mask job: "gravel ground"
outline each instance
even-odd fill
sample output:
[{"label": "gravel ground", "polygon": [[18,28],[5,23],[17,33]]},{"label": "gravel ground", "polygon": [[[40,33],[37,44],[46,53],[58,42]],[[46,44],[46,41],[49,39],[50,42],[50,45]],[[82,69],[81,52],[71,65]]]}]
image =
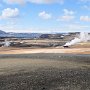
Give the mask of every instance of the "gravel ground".
[{"label": "gravel ground", "polygon": [[[21,68],[14,73],[13,74],[12,70],[10,74],[1,74],[0,77],[0,90],[90,90],[90,56],[88,55],[80,55],[62,54],[29,54],[25,55],[0,55],[0,59],[1,61],[4,60],[13,58],[12,60],[16,59],[19,60],[26,58],[29,59],[37,60],[37,63],[34,64],[38,64],[38,58],[39,59],[43,61],[57,61],[52,63],[55,63],[55,65],[51,64],[53,65],[47,64],[49,65],[44,65],[45,62],[41,63],[41,64],[39,63],[42,66],[37,66],[36,69],[31,70],[29,69],[25,72],[23,67],[23,69],[21,69]],[[70,68],[68,63],[65,64],[68,66],[68,68],[63,66],[65,68],[61,68],[58,66],[62,64],[63,63],[58,63],[62,61],[73,62],[72,65],[72,66],[74,67]],[[73,65],[77,65],[76,69]],[[28,67],[27,68],[32,68],[30,67],[26,66]],[[34,67],[33,65],[32,69]],[[3,70],[5,69],[4,67]],[[56,68],[55,66],[56,64]]]}]

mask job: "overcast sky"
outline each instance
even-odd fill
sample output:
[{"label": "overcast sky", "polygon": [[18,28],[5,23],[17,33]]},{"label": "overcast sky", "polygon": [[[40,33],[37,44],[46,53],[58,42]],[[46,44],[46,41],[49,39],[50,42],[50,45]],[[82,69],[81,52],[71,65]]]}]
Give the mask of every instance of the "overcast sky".
[{"label": "overcast sky", "polygon": [[7,32],[53,32],[51,33],[58,32],[90,32],[90,0],[0,0],[0,30],[3,30]]}]

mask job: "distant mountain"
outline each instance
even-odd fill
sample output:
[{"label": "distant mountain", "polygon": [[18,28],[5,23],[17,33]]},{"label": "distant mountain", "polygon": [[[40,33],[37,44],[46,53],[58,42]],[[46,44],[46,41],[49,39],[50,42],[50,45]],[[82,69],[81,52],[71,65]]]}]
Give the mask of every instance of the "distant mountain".
[{"label": "distant mountain", "polygon": [[10,37],[23,38],[38,38],[42,35],[39,33],[8,33],[9,38]]},{"label": "distant mountain", "polygon": [[4,31],[0,30],[0,37],[6,37],[8,34]]},{"label": "distant mountain", "polygon": [[20,33],[8,32],[8,33],[1,30],[0,31],[0,37],[9,37],[22,38],[38,38],[42,35],[39,33]]},{"label": "distant mountain", "polygon": [[56,34],[43,34],[39,37],[44,39],[46,38],[49,39],[63,39],[64,35],[60,33]]},{"label": "distant mountain", "polygon": [[20,38],[31,38],[29,39],[34,38],[43,38],[56,39],[62,39],[64,35],[67,35],[67,33],[57,33],[53,34],[53,33],[48,34],[36,33],[17,33],[11,32],[7,32],[0,30],[0,37],[7,37]]},{"label": "distant mountain", "polygon": [[6,32],[5,32],[1,30],[0,29],[0,34],[6,34]]}]

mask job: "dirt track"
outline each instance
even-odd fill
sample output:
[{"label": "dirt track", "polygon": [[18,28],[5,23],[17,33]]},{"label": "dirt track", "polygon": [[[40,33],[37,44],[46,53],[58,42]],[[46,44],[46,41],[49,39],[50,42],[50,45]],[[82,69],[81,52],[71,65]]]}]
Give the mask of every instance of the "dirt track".
[{"label": "dirt track", "polygon": [[16,48],[8,47],[4,48],[6,47],[1,47],[0,50],[0,54],[22,54],[26,53],[24,54],[33,53],[65,53],[78,54],[90,54],[90,48],[65,48],[67,49],[61,48],[38,48],[34,49],[30,48]]}]

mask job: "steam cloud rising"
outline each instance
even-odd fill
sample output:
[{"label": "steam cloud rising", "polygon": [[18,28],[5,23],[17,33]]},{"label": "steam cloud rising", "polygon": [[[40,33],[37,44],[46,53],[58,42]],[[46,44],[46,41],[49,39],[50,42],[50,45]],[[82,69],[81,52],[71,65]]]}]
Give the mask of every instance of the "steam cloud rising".
[{"label": "steam cloud rising", "polygon": [[90,40],[90,37],[88,33],[86,32],[81,32],[78,38],[76,37],[72,40],[71,41],[66,43],[64,46],[69,46],[82,42],[88,42],[86,41]]}]

